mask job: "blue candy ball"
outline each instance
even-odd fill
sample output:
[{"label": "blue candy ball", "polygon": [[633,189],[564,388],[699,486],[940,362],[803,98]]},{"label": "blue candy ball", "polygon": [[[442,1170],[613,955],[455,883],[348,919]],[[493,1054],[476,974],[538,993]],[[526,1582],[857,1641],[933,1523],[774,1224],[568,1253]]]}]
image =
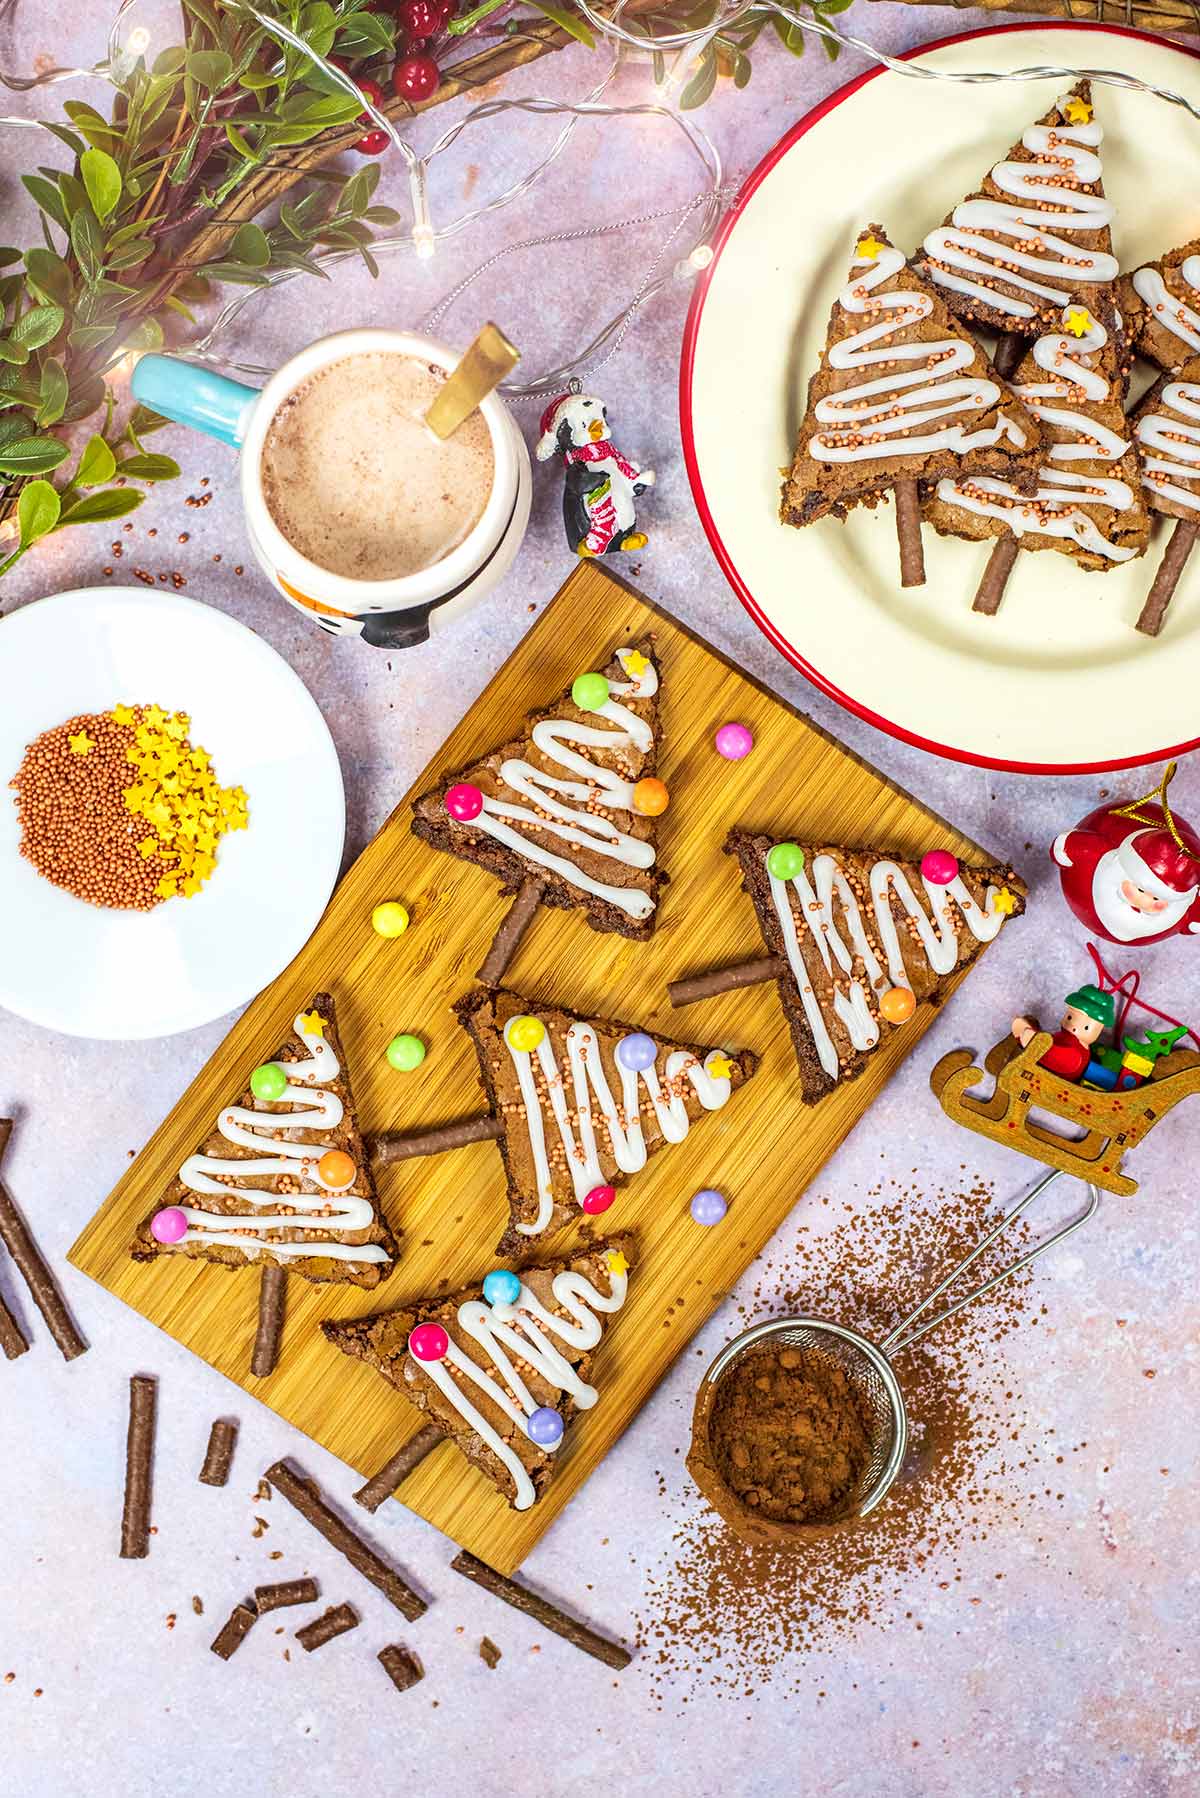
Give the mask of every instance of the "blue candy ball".
[{"label": "blue candy ball", "polygon": [[657,1047],[653,1039],[645,1032],[636,1032],[621,1039],[616,1048],[616,1059],[622,1067],[631,1071],[642,1072],[653,1066],[657,1056]]},{"label": "blue candy ball", "polygon": [[709,1226],[719,1223],[727,1212],[727,1202],[721,1193],[714,1189],[702,1189],[695,1194],[690,1203],[691,1216],[698,1224]]},{"label": "blue candy ball", "polygon": [[519,1300],[521,1289],[521,1281],[517,1274],[508,1270],[494,1269],[485,1276],[482,1287],[484,1299],[490,1304],[515,1304]]},{"label": "blue candy ball", "polygon": [[561,1440],[564,1429],[563,1419],[557,1410],[549,1407],[538,1407],[528,1418],[526,1427],[529,1438],[537,1445],[546,1448],[553,1447]]}]

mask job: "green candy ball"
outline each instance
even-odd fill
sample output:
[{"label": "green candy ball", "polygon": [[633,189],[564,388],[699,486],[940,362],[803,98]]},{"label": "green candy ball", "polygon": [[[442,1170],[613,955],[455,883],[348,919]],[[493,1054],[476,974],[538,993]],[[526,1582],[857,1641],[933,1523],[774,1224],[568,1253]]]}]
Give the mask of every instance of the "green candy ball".
[{"label": "green candy ball", "polygon": [[794,843],[784,842],[775,845],[769,852],[767,858],[767,867],[770,874],[777,879],[786,881],[792,879],[800,873],[806,863],[803,851]]},{"label": "green candy ball", "polygon": [[592,672],[579,675],[572,684],[572,700],[581,711],[598,711],[609,699],[609,683],[604,675]]},{"label": "green candy ball", "polygon": [[389,1043],[385,1052],[386,1058],[393,1069],[402,1072],[414,1071],[424,1061],[426,1054],[426,1046],[419,1037],[409,1034],[400,1034]]},{"label": "green candy ball", "polygon": [[253,1096],[261,1102],[268,1103],[278,1102],[283,1096],[287,1086],[287,1075],[283,1067],[278,1063],[273,1062],[257,1066],[251,1074],[250,1085]]}]

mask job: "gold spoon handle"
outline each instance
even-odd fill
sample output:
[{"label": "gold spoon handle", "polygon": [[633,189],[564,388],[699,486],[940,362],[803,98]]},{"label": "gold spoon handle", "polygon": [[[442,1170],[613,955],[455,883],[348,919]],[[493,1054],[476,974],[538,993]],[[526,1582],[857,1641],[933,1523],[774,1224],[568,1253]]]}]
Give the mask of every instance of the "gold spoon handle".
[{"label": "gold spoon handle", "polygon": [[438,438],[446,440],[515,367],[520,353],[493,322],[484,326],[447,379],[425,416],[425,422]]}]

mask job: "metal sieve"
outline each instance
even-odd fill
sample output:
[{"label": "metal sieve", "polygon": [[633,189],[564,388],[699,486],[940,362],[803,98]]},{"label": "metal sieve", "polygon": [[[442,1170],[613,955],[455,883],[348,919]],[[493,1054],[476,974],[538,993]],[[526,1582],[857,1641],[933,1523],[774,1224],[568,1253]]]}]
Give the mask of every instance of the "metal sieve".
[{"label": "metal sieve", "polygon": [[935,1314],[918,1322],[994,1241],[1064,1173],[1056,1169],[1045,1176],[983,1235],[979,1242],[878,1346],[856,1331],[827,1319],[804,1316],[771,1320],[754,1326],[733,1340],[715,1358],[702,1380],[701,1395],[721,1381],[748,1350],[765,1341],[794,1346],[837,1363],[856,1384],[871,1424],[871,1454],[863,1475],[836,1518],[818,1518],[792,1528],[820,1527],[841,1519],[866,1516],[883,1500],[900,1471],[907,1447],[908,1427],[904,1397],[890,1360],[972,1302],[978,1299],[1079,1229],[1099,1208],[1100,1191],[1087,1181],[1088,1202],[1080,1213],[984,1281]]}]

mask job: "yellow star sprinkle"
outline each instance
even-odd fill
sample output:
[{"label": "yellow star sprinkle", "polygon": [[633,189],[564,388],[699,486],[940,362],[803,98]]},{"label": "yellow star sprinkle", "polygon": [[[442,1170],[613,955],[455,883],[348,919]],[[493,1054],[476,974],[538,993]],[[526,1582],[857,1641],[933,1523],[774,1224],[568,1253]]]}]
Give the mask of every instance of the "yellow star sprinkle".
[{"label": "yellow star sprinkle", "polygon": [[1067,102],[1063,110],[1066,120],[1072,123],[1078,124],[1091,122],[1093,115],[1093,109],[1090,103],[1077,96],[1072,96]]},{"label": "yellow star sprinkle", "polygon": [[624,1274],[628,1269],[628,1263],[624,1254],[619,1250],[609,1250],[606,1257],[608,1269],[615,1275]]},{"label": "yellow star sprinkle", "polygon": [[887,246],[872,236],[867,236],[857,242],[855,253],[859,260],[875,261],[883,249]]},{"label": "yellow star sprinkle", "polygon": [[123,704],[119,704],[111,711],[110,716],[115,723],[120,726],[130,726],[134,724],[136,715],[134,707]]},{"label": "yellow star sprinkle", "polygon": [[993,903],[993,910],[1004,916],[1011,915],[1015,909],[1016,903],[1015,895],[1005,886],[998,890],[994,896]]},{"label": "yellow star sprinkle", "polygon": [[323,1038],[325,1026],[325,1020],[314,1010],[302,1016],[300,1021],[301,1029],[304,1034],[317,1036]]},{"label": "yellow star sprinkle", "polygon": [[163,876],[158,883],[155,890],[157,896],[164,898],[170,898],[176,895],[178,883],[175,876]]},{"label": "yellow star sprinkle", "polygon": [[732,1075],[733,1064],[729,1057],[721,1053],[710,1057],[705,1065],[711,1077],[719,1079],[730,1080]]},{"label": "yellow star sprinkle", "polygon": [[623,659],[625,670],[637,678],[649,667],[649,660],[640,651],[634,650],[627,653]]},{"label": "yellow star sprinkle", "polygon": [[86,756],[95,746],[95,742],[84,730],[76,734],[68,736],[68,744],[70,752],[75,755]]},{"label": "yellow star sprinkle", "polygon": [[1064,322],[1067,330],[1077,337],[1081,337],[1091,328],[1092,322],[1088,309],[1081,307],[1071,307],[1066,312]]},{"label": "yellow star sprinkle", "polygon": [[161,731],[167,719],[167,715],[159,705],[155,704],[145,709],[145,725],[152,731],[156,732]]}]

